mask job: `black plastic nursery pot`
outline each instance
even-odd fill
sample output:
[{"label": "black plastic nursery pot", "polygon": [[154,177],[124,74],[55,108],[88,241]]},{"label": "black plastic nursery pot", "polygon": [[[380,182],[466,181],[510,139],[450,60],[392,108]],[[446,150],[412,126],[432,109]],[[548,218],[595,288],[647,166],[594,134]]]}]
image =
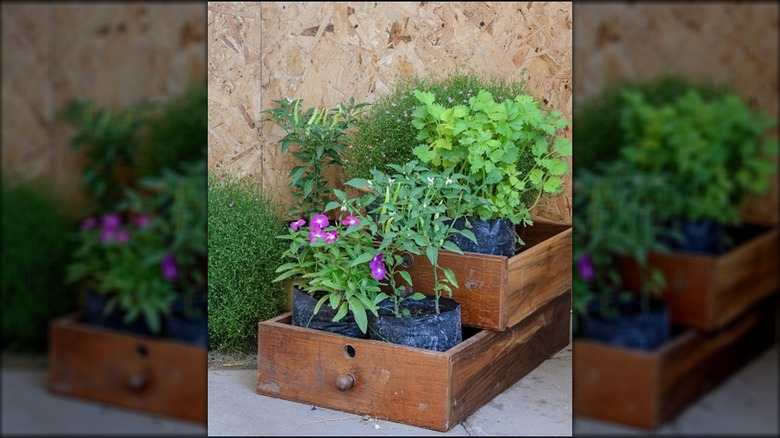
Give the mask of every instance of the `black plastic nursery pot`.
[{"label": "black plastic nursery pot", "polygon": [[388,300],[381,303],[377,318],[369,313],[369,338],[402,345],[437,351],[445,351],[462,342],[461,305],[449,298],[439,297],[440,314],[435,314],[435,299],[432,295],[425,298],[420,300],[407,300],[401,305],[410,310],[413,315],[406,317],[396,317],[392,312],[392,302]]},{"label": "black plastic nursery pot", "polygon": [[173,302],[170,316],[165,318],[164,329],[165,336],[174,339],[178,340],[201,347],[207,347],[208,335],[207,302],[206,297],[199,297],[194,300],[192,312],[187,312],[185,308],[185,302],[180,298]]},{"label": "black plastic nursery pot", "polygon": [[582,337],[600,341],[608,344],[647,351],[655,350],[670,339],[671,326],[668,306],[660,301],[654,300],[650,302],[649,311],[643,313],[640,300],[633,298],[625,301],[614,301],[609,304],[617,310],[618,315],[611,317],[603,317],[600,312],[600,305],[598,301],[591,303],[588,314],[581,318],[581,325],[579,333]]},{"label": "black plastic nursery pot", "polygon": [[332,309],[327,301],[321,305],[317,313],[314,315],[314,309],[317,303],[325,294],[325,292],[315,292],[312,296],[302,290],[297,286],[293,287],[292,319],[291,321],[292,325],[326,331],[356,338],[366,338],[367,336],[360,329],[351,312],[348,312],[342,319],[337,322],[331,321],[336,314],[336,310]]},{"label": "black plastic nursery pot", "polygon": [[[453,227],[459,230],[468,229],[474,233],[477,243],[475,243],[459,234],[451,235],[450,240],[458,246],[462,251],[493,255],[500,255],[508,257],[514,256],[516,252],[515,244],[516,236],[515,227],[513,223],[507,219],[495,219],[483,220],[475,218],[460,218],[454,221]],[[467,227],[466,220],[468,220],[471,227]]]},{"label": "black plastic nursery pot", "polygon": [[724,244],[724,231],[721,225],[717,222],[713,220],[701,220],[697,221],[684,219],[669,222],[665,227],[676,230],[680,235],[681,239],[676,239],[671,236],[667,236],[662,239],[663,243],[672,251],[676,251],[693,253],[715,255],[720,255],[725,251]]},{"label": "black plastic nursery pot", "polygon": [[123,331],[146,336],[152,336],[152,330],[146,323],[144,318],[140,315],[132,321],[128,323],[124,322],[125,313],[121,309],[116,308],[111,312],[106,314],[104,310],[108,302],[108,298],[104,295],[99,293],[95,290],[90,288],[86,292],[85,296],[84,317],[87,324]]}]

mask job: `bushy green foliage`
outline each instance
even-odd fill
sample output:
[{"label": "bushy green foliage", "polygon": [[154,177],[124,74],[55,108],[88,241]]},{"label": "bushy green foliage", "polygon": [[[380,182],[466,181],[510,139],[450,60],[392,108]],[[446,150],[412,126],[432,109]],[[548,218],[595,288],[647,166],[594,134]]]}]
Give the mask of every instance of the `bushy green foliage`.
[{"label": "bushy green foliage", "polygon": [[140,176],[159,176],[165,168],[178,169],[183,165],[187,163],[205,160],[207,152],[207,89],[205,84],[193,85],[182,94],[162,104],[152,113],[143,138],[143,146],[139,149],[137,159],[137,168]]},{"label": "bushy green foliage", "polygon": [[274,272],[282,264],[283,254],[289,243],[274,237],[288,232],[279,207],[273,203],[254,181],[210,172],[208,179],[208,278],[209,340],[210,348],[230,352],[246,352],[256,348],[257,336],[257,323],[280,313],[288,295],[283,285],[271,282],[278,275]]},{"label": "bushy green foliage", "polygon": [[67,215],[59,201],[42,188],[24,183],[11,183],[3,177],[2,186],[2,231],[0,248],[2,253],[2,272],[0,278],[2,293],[2,349],[6,351],[45,352],[49,320],[63,315],[75,309],[76,296],[63,286],[63,282],[71,251],[69,236],[74,224]]},{"label": "bushy green foliage", "polygon": [[416,90],[432,93],[436,101],[446,106],[453,106],[459,104],[468,104],[468,98],[476,94],[480,89],[488,91],[500,102],[528,92],[524,82],[511,82],[501,78],[484,78],[475,73],[454,72],[446,76],[413,77],[401,79],[389,95],[379,97],[377,101],[369,107],[364,116],[358,120],[352,143],[348,148],[344,167],[348,179],[357,178],[371,179],[371,169],[375,167],[382,172],[390,171],[385,164],[395,164],[402,165],[416,158],[411,150],[420,143],[416,138],[419,130],[412,125],[413,112],[420,103],[412,92]]},{"label": "bushy green foliage", "polygon": [[578,169],[596,169],[599,165],[620,158],[619,151],[626,142],[626,135],[620,122],[623,114],[629,104],[623,97],[624,91],[633,91],[640,94],[649,104],[655,106],[667,104],[676,100],[689,90],[696,90],[706,101],[726,93],[726,86],[711,84],[693,84],[684,78],[677,76],[665,76],[649,81],[623,81],[610,84],[601,93],[586,101],[575,99],[574,107],[573,154],[576,158]]}]

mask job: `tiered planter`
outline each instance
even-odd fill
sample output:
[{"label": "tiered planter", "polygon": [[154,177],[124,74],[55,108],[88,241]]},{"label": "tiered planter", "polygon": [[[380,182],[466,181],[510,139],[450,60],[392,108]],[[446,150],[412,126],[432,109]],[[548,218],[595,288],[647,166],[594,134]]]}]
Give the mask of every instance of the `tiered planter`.
[{"label": "tiered planter", "polygon": [[653,429],[672,419],[692,403],[722,382],[770,345],[774,338],[775,300],[770,298],[722,329],[708,334],[688,328],[653,353],[624,348],[576,338],[573,343],[573,376],[574,414],[649,429]]},{"label": "tiered planter", "polygon": [[72,314],[55,321],[50,325],[50,370],[48,388],[54,393],[81,398],[161,415],[205,424],[207,417],[207,395],[206,391],[207,355],[206,349],[175,341],[159,339],[106,329],[83,323],[79,314]]},{"label": "tiered planter", "polygon": [[[258,394],[265,395],[442,431],[446,431],[495,397],[543,362],[569,344],[571,300],[571,226],[539,222],[525,232],[526,247],[512,258],[472,253],[460,255],[446,251],[440,253],[439,264],[455,271],[460,287],[454,290],[453,297],[461,306],[464,341],[444,352],[433,351],[371,340],[357,339],[291,325],[289,313],[258,324]],[[432,287],[431,268],[426,257],[416,257],[409,269],[417,291]]]},{"label": "tiered planter", "polygon": [[[752,238],[723,255],[715,256],[680,253],[650,253],[648,260],[650,266],[661,270],[666,280],[666,286],[663,292],[663,299],[670,306],[672,324],[708,331],[721,327],[738,317],[757,302],[777,292],[780,237],[778,227],[754,230]],[[635,262],[627,260],[623,266],[622,273],[628,287],[633,290],[639,290],[639,272]]]},{"label": "tiered planter", "polygon": [[[651,253],[648,264],[662,271],[667,283],[662,297],[669,307],[671,322],[678,332],[669,343],[652,352],[637,351],[577,338],[573,341],[574,371],[574,414],[650,429],[656,428],[671,419],[730,376],[774,341],[778,283],[778,229],[747,226],[741,230],[749,237],[732,250],[718,256],[682,253]],[[630,289],[638,291],[639,277],[636,262],[626,260],[620,270]]]}]

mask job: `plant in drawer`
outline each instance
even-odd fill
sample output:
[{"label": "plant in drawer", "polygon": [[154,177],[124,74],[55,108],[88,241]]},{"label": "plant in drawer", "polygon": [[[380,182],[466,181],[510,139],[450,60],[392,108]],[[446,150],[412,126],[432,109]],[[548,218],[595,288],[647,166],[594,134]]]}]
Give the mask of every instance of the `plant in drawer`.
[{"label": "plant in drawer", "polygon": [[488,90],[479,90],[468,98],[468,104],[456,104],[448,108],[445,102],[437,103],[432,93],[413,90],[420,104],[414,112],[412,124],[420,131],[416,139],[423,142],[414,149],[414,155],[436,172],[453,167],[459,172],[470,177],[475,195],[468,209],[468,215],[456,222],[456,227],[472,229],[477,237],[477,242],[473,243],[456,235],[452,239],[463,251],[501,255],[512,257],[515,253],[515,224],[532,225],[531,212],[537,205],[543,194],[557,194],[562,191],[563,177],[570,169],[564,157],[571,156],[571,141],[556,134],[569,124],[559,111],[543,111],[531,95],[525,94],[497,101]]},{"label": "plant in drawer", "polygon": [[323,214],[313,215],[309,220],[299,219],[291,223],[288,234],[276,236],[290,242],[283,255],[286,262],[275,271],[280,274],[273,282],[291,279],[294,285],[292,324],[300,326],[309,327],[355,337],[365,337],[368,325],[367,313],[377,314],[377,304],[386,296],[380,293],[379,282],[385,275],[371,261],[378,255],[368,225],[368,220],[358,215],[349,215],[331,225],[329,218]]},{"label": "plant in drawer", "polygon": [[[452,295],[452,287],[458,287],[453,270],[441,267],[438,261],[440,250],[444,248],[460,253],[460,249],[447,238],[459,233],[473,239],[473,234],[467,230],[457,230],[453,221],[462,215],[467,204],[461,201],[470,194],[465,176],[448,171],[440,173],[432,171],[414,160],[403,166],[389,165],[395,172],[391,176],[373,168],[370,184],[379,195],[379,206],[374,212],[376,222],[370,220],[369,227],[377,244],[377,254],[371,261],[372,272],[389,288],[389,295],[382,294],[386,301],[381,303],[377,316],[370,318],[370,337],[443,352],[461,341],[460,305],[449,298],[443,298],[442,294]],[[410,274],[402,268],[408,255],[425,256],[430,263],[433,281],[429,290],[416,287]],[[368,194],[359,199],[347,199],[343,192],[336,192],[344,208],[356,210],[378,199],[374,195]],[[352,185],[369,184],[366,180],[352,180],[347,184]],[[338,202],[329,206],[337,209]]]},{"label": "plant in drawer", "polygon": [[[667,340],[669,332],[668,308],[658,300],[658,294],[664,278],[657,270],[648,269],[647,255],[650,250],[663,248],[657,238],[662,231],[654,219],[652,197],[661,196],[669,187],[665,180],[656,175],[638,172],[618,160],[601,166],[601,174],[584,169],[574,183],[575,207],[574,227],[578,230],[574,237],[573,260],[576,272],[573,284],[573,303],[576,335],[618,345],[649,350],[656,348]],[[636,295],[628,292],[620,273],[619,264],[622,257],[630,257],[636,260],[641,272],[640,294]]]}]

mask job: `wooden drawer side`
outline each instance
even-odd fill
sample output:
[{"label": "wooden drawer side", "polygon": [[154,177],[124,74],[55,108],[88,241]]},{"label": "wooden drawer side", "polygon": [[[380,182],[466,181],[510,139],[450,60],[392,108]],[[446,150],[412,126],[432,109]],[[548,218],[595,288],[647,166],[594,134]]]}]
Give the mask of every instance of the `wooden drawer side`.
[{"label": "wooden drawer side", "polygon": [[571,257],[572,253],[572,228],[567,228],[520,253],[508,260],[508,269],[506,297],[506,327],[513,326],[530,315],[537,309],[571,289],[572,283]]},{"label": "wooden drawer side", "polygon": [[475,342],[460,350],[455,351],[452,360],[452,424],[459,422],[492,399],[569,344],[570,292],[559,296],[538,310],[520,323],[502,332],[494,332],[484,331],[488,336],[484,342]]}]

